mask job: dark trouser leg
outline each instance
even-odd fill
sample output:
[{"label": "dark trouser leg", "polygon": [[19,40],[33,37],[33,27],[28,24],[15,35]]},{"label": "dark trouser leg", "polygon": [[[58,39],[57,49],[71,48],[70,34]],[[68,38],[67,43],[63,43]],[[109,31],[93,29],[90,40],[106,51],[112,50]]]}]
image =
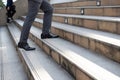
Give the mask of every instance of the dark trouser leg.
[{"label": "dark trouser leg", "polygon": [[8,9],[6,14],[7,16],[7,21],[9,24],[10,19],[9,19],[11,16],[11,11],[9,10]]},{"label": "dark trouser leg", "polygon": [[36,16],[40,6],[40,3],[30,0],[28,0],[28,13],[23,26],[20,38],[20,42],[25,43],[27,43],[28,38],[30,29],[33,22]]},{"label": "dark trouser leg", "polygon": [[53,11],[53,7],[49,4],[50,3],[44,0],[43,1],[40,8],[44,13],[43,26],[42,33],[44,34],[48,34],[51,27],[52,17]]},{"label": "dark trouser leg", "polygon": [[16,12],[16,10],[12,10],[11,17],[12,18]]},{"label": "dark trouser leg", "polygon": [[10,8],[8,11],[7,9],[7,17],[9,17],[9,19],[12,15],[12,13],[10,12],[12,12]]}]

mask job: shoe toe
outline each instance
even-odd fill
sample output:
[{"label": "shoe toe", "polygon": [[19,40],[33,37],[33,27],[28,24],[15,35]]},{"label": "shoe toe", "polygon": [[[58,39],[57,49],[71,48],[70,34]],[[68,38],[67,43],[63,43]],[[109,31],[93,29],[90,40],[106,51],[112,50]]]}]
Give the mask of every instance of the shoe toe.
[{"label": "shoe toe", "polygon": [[60,36],[52,34],[48,33],[50,34],[41,34],[41,39],[52,38],[58,38]]},{"label": "shoe toe", "polygon": [[18,43],[18,47],[23,49],[27,51],[35,50],[37,48],[33,48],[31,47],[26,43]]},{"label": "shoe toe", "polygon": [[27,45],[22,48],[25,49],[27,51],[35,50],[36,49],[31,47]]}]

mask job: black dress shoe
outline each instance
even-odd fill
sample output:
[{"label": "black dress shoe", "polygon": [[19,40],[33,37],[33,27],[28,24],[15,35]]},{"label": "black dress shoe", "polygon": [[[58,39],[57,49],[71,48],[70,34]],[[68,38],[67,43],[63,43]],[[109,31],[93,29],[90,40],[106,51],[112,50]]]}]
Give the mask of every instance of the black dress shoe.
[{"label": "black dress shoe", "polygon": [[23,49],[27,51],[35,50],[35,48],[33,48],[28,45],[28,43],[23,43],[19,42],[18,45],[18,47]]},{"label": "black dress shoe", "polygon": [[41,39],[52,38],[58,38],[59,36],[58,35],[54,35],[49,33],[50,34],[43,34],[42,32],[41,37]]}]

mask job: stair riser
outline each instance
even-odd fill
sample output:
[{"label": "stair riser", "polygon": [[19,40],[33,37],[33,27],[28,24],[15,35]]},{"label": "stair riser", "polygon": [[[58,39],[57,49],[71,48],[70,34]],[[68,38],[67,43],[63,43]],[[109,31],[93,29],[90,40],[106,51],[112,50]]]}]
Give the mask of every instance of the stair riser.
[{"label": "stair riser", "polygon": [[120,13],[120,8],[98,8],[100,9],[95,8],[97,9],[86,9],[84,10],[85,14],[85,15],[89,15],[102,16],[106,16],[115,17],[119,17],[120,16],[119,11]]},{"label": "stair riser", "polygon": [[[63,57],[65,56],[60,55],[60,53],[53,49],[45,43],[39,39],[34,35],[33,35],[31,32],[29,37],[41,48],[45,51],[47,55],[51,56],[54,60],[64,68],[77,80],[95,80],[93,78],[88,75],[75,65],[70,61],[65,58]],[[19,28],[21,28],[21,26],[20,25],[16,23]]]},{"label": "stair riser", "polygon": [[[54,11],[54,13],[65,14],[72,14],[81,15],[81,8],[65,8],[59,9],[61,8],[55,8]],[[84,14],[86,14],[85,11]],[[84,8],[84,10],[85,10],[85,9]]]},{"label": "stair riser", "polygon": [[65,3],[59,4],[54,4],[53,7],[73,7],[86,6],[96,6],[96,1],[76,1],[74,2]]},{"label": "stair riser", "polygon": [[[67,17],[53,16],[53,21],[54,21],[67,24],[78,26],[87,28],[92,29],[103,31],[109,32],[117,34],[120,34],[120,26],[119,28],[120,24],[119,22],[115,22],[100,20],[93,20],[87,19],[77,18]],[[43,19],[43,15],[39,14],[37,17],[41,19]]]},{"label": "stair riser", "polygon": [[[58,8],[54,9],[54,13],[65,14],[71,14],[84,15],[82,14],[87,15],[101,16],[106,16],[115,17],[119,17],[120,16],[119,11],[120,13],[120,8],[64,8],[60,9],[60,8],[57,9]],[[84,13],[82,13],[83,10]]]},{"label": "stair riser", "polygon": [[[53,7],[74,7],[87,6],[96,6],[97,5],[97,1],[78,1],[74,2],[70,2],[66,3],[54,4]],[[103,6],[111,6],[120,5],[120,0],[100,0],[100,5]]]},{"label": "stair riser", "polygon": [[19,57],[24,67],[25,73],[26,71],[27,76],[29,79],[30,80],[35,80],[27,64],[23,56],[20,51],[21,50],[18,50],[17,46],[16,48],[16,43],[9,29],[8,29],[13,42],[14,42],[14,46],[15,46]]},{"label": "stair riser", "polygon": [[101,0],[101,5],[120,5],[120,0]]},{"label": "stair riser", "polygon": [[[56,29],[53,25],[52,29],[51,29],[54,34],[57,34],[61,37],[74,43],[78,45],[91,50],[104,55],[107,57],[108,57],[113,60],[119,62],[120,62],[120,51],[119,47],[111,45],[107,43],[101,42],[97,40],[93,39],[80,35],[79,35],[65,31],[57,28]],[[36,26],[40,28],[43,28],[41,26],[42,24],[35,22],[34,21],[34,26]]]}]

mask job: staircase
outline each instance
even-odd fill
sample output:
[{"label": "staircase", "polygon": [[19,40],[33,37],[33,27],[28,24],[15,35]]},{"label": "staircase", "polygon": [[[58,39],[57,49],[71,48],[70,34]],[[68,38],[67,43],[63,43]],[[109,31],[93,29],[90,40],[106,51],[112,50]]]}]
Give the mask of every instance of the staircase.
[{"label": "staircase", "polygon": [[[119,0],[115,0],[111,2],[109,1],[111,0],[78,0],[78,1],[62,3],[57,4],[53,4],[54,8],[53,20],[51,29],[52,33],[56,34],[60,36],[60,38],[52,39],[41,39],[40,37],[43,21],[43,13],[40,11],[37,16],[35,20],[31,29],[28,42],[29,42],[30,46],[34,46],[38,50],[32,51],[25,51],[16,47],[17,43],[18,43],[21,31],[21,28],[23,27],[24,19],[27,17],[22,15],[20,19],[16,19],[13,23],[9,24],[7,24],[7,27],[0,27],[0,38],[0,52],[1,50],[0,59],[0,72],[1,70],[0,76],[1,80],[9,80],[9,79],[16,80],[16,78],[20,80],[120,80],[120,29],[119,25],[120,21],[119,15],[120,16],[119,12],[120,8],[120,2]],[[6,65],[6,60],[9,65],[9,66]],[[15,73],[16,71],[16,74],[12,74]],[[12,57],[10,56],[13,55]]]},{"label": "staircase", "polygon": [[10,34],[5,26],[1,26],[0,29],[0,80],[17,80],[15,79],[20,80],[29,80],[27,77],[27,76],[24,70],[23,65],[22,65],[20,60],[17,54],[16,54],[17,52],[15,48],[11,38],[10,35]]}]

